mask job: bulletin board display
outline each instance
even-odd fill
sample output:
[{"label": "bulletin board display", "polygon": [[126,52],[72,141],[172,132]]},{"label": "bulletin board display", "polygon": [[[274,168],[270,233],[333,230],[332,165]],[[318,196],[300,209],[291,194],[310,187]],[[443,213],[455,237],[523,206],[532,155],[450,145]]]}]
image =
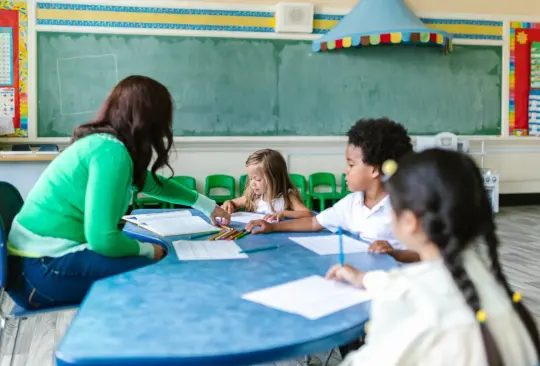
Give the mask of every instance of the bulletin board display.
[{"label": "bulletin board display", "polygon": [[27,42],[28,26],[26,4],[22,2],[0,0],[0,136],[19,137],[24,137],[28,135],[28,102],[27,98],[28,64]]},{"label": "bulletin board display", "polygon": [[540,23],[522,22],[511,22],[510,33],[510,74],[509,82],[510,86],[509,115],[509,134],[518,136],[537,135],[540,133],[539,125],[536,123],[538,92],[534,87],[535,85],[533,75],[535,71],[534,59],[535,49],[534,45],[540,42]]}]

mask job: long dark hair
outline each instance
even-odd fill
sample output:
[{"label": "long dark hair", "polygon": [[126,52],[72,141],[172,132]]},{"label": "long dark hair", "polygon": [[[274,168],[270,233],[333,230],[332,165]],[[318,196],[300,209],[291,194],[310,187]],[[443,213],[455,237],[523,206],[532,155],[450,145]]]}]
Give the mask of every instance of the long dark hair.
[{"label": "long dark hair", "polygon": [[101,133],[109,134],[115,137],[125,145],[133,162],[133,183],[139,190],[143,189],[148,167],[155,151],[155,160],[151,168],[151,173],[158,183],[161,183],[156,174],[157,170],[166,165],[172,171],[169,161],[169,155],[173,142],[172,120],[173,114],[173,103],[170,93],[164,85],[148,77],[134,75],[124,79],[117,84],[107,98],[94,121],[77,127],[72,135],[72,142],[92,134]]},{"label": "long dark hair", "polygon": [[[431,149],[422,152],[409,154],[399,161],[397,172],[388,180],[386,184],[393,208],[397,215],[406,210],[410,210],[419,218],[424,231],[432,242],[438,246],[444,261],[448,269],[470,308],[476,313],[481,309],[481,303],[476,289],[463,266],[462,253],[473,244],[474,239],[482,236],[488,249],[493,275],[506,291],[512,302],[513,292],[504,275],[498,256],[498,240],[491,205],[484,187],[481,173],[473,160],[465,154],[441,149]],[[532,317],[522,302],[513,302],[514,309],[525,326],[536,349],[537,355],[540,360],[540,343],[538,331]],[[481,328],[489,366],[502,365],[502,360],[496,344],[487,327],[481,322]]]}]

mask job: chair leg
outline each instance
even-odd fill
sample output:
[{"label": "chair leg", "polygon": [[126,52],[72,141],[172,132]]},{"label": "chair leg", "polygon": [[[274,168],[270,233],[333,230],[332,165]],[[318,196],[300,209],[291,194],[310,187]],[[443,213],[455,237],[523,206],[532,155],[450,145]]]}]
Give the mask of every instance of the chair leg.
[{"label": "chair leg", "polygon": [[318,201],[320,201],[320,210],[321,212],[325,210],[326,208],[326,200],[323,198],[322,198]]}]

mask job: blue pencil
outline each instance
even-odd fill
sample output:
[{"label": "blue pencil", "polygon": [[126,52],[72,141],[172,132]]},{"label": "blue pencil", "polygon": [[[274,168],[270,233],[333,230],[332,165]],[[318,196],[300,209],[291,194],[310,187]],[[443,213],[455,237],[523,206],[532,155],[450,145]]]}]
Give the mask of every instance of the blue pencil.
[{"label": "blue pencil", "polygon": [[344,262],[343,243],[343,233],[341,228],[338,229],[339,241],[339,261],[341,266],[344,266]]}]

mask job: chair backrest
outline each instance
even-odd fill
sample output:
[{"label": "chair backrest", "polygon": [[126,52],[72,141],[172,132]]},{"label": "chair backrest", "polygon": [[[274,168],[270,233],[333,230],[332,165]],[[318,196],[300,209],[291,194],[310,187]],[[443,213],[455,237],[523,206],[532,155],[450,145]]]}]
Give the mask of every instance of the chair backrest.
[{"label": "chair backrest", "polygon": [[171,179],[174,180],[176,182],[181,184],[187,188],[191,189],[192,190],[196,190],[196,182],[195,178],[188,176],[176,176]]},{"label": "chair backrest", "polygon": [[12,145],[12,151],[31,151],[31,148],[29,144],[14,144],[16,145]]},{"label": "chair backrest", "polygon": [[7,235],[3,221],[0,216],[0,288],[5,288],[7,284]]},{"label": "chair backrest", "polygon": [[316,193],[315,188],[319,186],[326,186],[330,187],[332,193],[336,193],[337,188],[336,185],[336,180],[334,174],[330,173],[322,172],[318,172],[320,173],[315,173],[309,176],[309,184],[310,194]]},{"label": "chair backrest", "polygon": [[304,176],[299,174],[297,174],[291,173],[293,174],[289,174],[289,176],[292,182],[296,187],[301,195],[305,195],[307,193],[306,190],[306,180]]},{"label": "chair backrest", "polygon": [[245,175],[240,176],[239,181],[239,192],[240,196],[242,196],[245,190],[247,183],[248,177],[245,173]]},{"label": "chair backrest", "polygon": [[22,197],[17,189],[11,184],[7,182],[0,182],[0,217],[3,221],[4,228],[6,237],[8,236],[11,228],[12,223],[14,218],[20,210],[24,202]]},{"label": "chair backrest", "polygon": [[222,188],[228,190],[230,195],[235,195],[236,190],[235,189],[235,178],[231,176],[227,175],[211,175],[206,177],[205,195],[210,195],[210,190],[216,188]]},{"label": "chair backrest", "polygon": [[346,176],[345,173],[342,173],[341,178],[341,193],[344,197],[345,196],[350,193],[351,193],[348,189],[346,180]]}]

